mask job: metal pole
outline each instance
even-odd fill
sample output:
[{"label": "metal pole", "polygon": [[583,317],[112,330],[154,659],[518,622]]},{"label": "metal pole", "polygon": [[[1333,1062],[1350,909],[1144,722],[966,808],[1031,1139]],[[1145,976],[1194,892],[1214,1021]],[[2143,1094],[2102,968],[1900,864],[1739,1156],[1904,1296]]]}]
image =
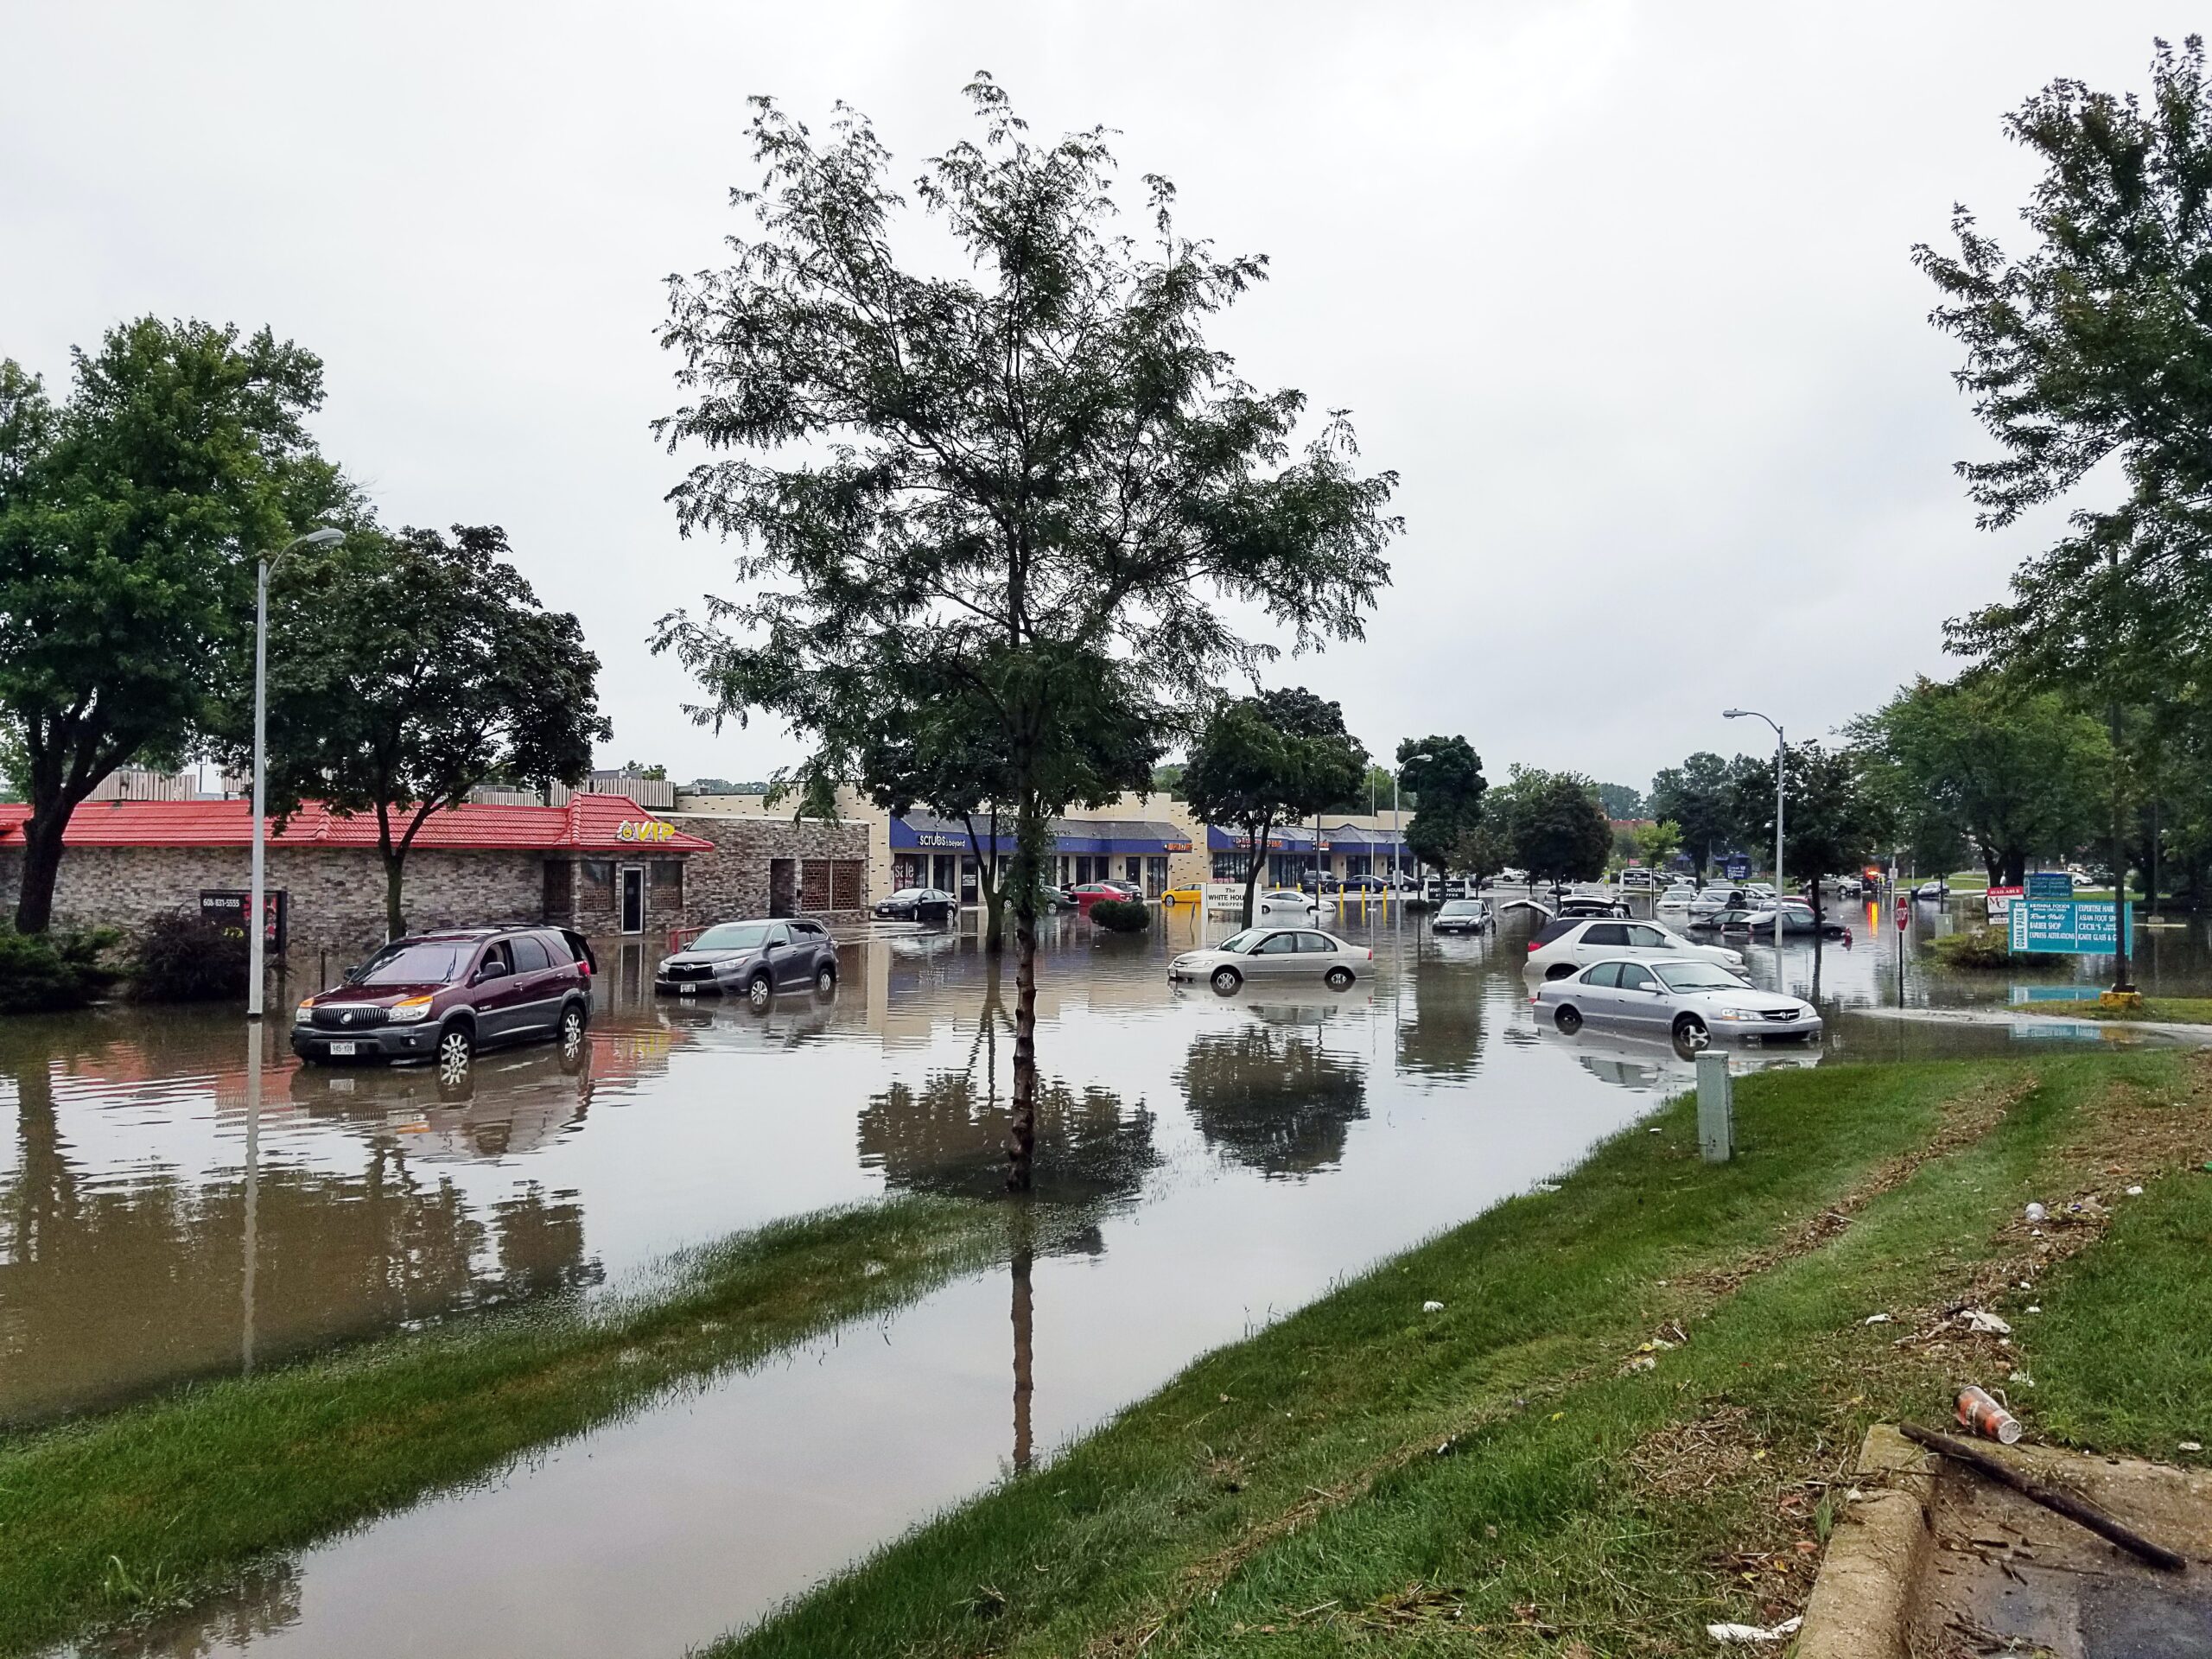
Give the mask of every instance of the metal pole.
[{"label": "metal pole", "polygon": [[264,896],[266,668],[267,604],[270,563],[266,558],[258,563],[257,586],[251,894],[247,926],[249,947],[249,1020],[259,1020],[264,1014]]},{"label": "metal pole", "polygon": [[1783,861],[1784,834],[1783,821],[1785,784],[1786,745],[1782,726],[1777,722],[1777,839],[1776,842],[1775,876],[1777,913],[1775,927],[1775,944],[1777,951],[1777,990],[1782,990],[1784,983],[1781,955],[1783,933],[1783,900],[1784,897]]}]

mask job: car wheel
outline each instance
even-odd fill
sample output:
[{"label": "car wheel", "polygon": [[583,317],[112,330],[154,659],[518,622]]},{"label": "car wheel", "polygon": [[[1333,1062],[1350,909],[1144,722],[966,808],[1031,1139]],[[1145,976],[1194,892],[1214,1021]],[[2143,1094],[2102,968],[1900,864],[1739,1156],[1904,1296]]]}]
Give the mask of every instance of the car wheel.
[{"label": "car wheel", "polygon": [[756,1011],[766,1009],[772,994],[772,983],[766,973],[754,975],[746,986],[746,993],[750,1007]]},{"label": "car wheel", "polygon": [[1555,1027],[1562,1033],[1572,1034],[1579,1031],[1584,1023],[1583,1017],[1572,1004],[1564,1004],[1556,1008],[1554,1018]]},{"label": "car wheel", "polygon": [[1341,991],[1350,988],[1354,982],[1355,976],[1350,969],[1339,966],[1331,968],[1325,977],[1326,984],[1332,989]]},{"label": "car wheel", "polygon": [[564,1054],[571,1052],[582,1042],[585,1023],[584,1011],[581,1004],[571,1001],[563,1009],[557,1026],[558,1039]]},{"label": "car wheel", "polygon": [[436,1052],[436,1063],[440,1081],[448,1084],[456,1084],[467,1077],[471,1069],[475,1046],[473,1033],[466,1024],[456,1023],[448,1027],[441,1033]]},{"label": "car wheel", "polygon": [[818,995],[827,995],[834,992],[836,982],[836,971],[834,966],[826,963],[818,967],[815,978],[815,987]]},{"label": "car wheel", "polygon": [[1700,1051],[1709,1046],[1711,1042],[1710,1032],[1703,1020],[1694,1015],[1683,1015],[1677,1020],[1673,1028],[1674,1039],[1681,1047],[1693,1052]]},{"label": "car wheel", "polygon": [[1215,970],[1211,978],[1211,988],[1218,994],[1225,996],[1232,994],[1241,986],[1242,976],[1236,969],[1224,966]]},{"label": "car wheel", "polygon": [[1544,978],[1548,981],[1557,981],[1569,976],[1578,970],[1576,964],[1567,963],[1555,963],[1547,967]]}]

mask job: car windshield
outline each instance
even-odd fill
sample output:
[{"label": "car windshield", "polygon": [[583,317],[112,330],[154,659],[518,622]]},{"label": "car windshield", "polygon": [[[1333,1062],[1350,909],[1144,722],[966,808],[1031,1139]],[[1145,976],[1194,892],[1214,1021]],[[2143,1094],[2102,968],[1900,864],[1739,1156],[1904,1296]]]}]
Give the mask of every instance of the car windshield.
[{"label": "car windshield", "polygon": [[460,979],[474,951],[474,940],[434,940],[404,944],[389,948],[365,965],[355,982],[368,985],[446,984]]},{"label": "car windshield", "polygon": [[1479,913],[1482,908],[1481,901],[1461,899],[1449,901],[1444,905],[1439,913],[1443,916],[1467,915]]},{"label": "car windshield", "polygon": [[1224,951],[1236,954],[1247,954],[1262,939],[1271,936],[1271,930],[1248,929],[1240,931],[1222,942],[1217,948]]},{"label": "car windshield", "polygon": [[761,923],[732,923],[710,927],[700,935],[690,949],[704,951],[732,951],[757,950],[766,941],[772,925]]},{"label": "car windshield", "polygon": [[923,890],[917,888],[906,888],[895,891],[891,896],[892,901],[904,901],[915,899],[922,897]]},{"label": "car windshield", "polygon": [[1742,988],[1741,982],[1719,967],[1705,963],[1668,963],[1655,970],[1669,989],[1678,992]]}]

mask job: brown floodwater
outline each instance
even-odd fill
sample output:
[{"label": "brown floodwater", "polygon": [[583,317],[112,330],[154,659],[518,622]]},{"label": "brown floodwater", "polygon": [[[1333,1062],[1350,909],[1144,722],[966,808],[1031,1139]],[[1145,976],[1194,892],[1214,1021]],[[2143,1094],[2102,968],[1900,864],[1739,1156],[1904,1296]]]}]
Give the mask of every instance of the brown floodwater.
[{"label": "brown floodwater", "polygon": [[[1353,914],[1337,931],[1376,947],[1376,974],[1350,992],[1171,988],[1165,958],[1197,938],[1188,916],[1133,940],[1067,918],[1052,928],[1041,970],[1039,1203],[1076,1207],[1072,1243],[958,1281],[887,1317],[849,1326],[307,1551],[128,1647],[144,1653],[672,1655],[747,1623],[904,1528],[1065,1443],[1208,1350],[1269,1322],[1371,1262],[1546,1179],[1691,1080],[1692,1064],[1664,1044],[1586,1029],[1569,1039],[1530,1017],[1521,922],[1499,937],[1463,941]],[[0,1419],[21,1427],[468,1310],[645,1281],[671,1252],[782,1216],[894,1190],[995,1193],[1009,1065],[1011,985],[961,932],[853,941],[835,995],[781,997],[767,1010],[653,998],[645,944],[607,942],[587,1044],[486,1056],[459,1091],[419,1071],[299,1068],[272,1030],[257,1062],[236,1012],[116,1010],[0,1025],[0,1102],[16,1131],[0,1153]],[[1895,936],[1853,906],[1856,948],[1751,947],[1755,977],[1817,996],[1831,1020],[1823,1046],[1745,1052],[1746,1065],[2017,1051],[2018,1032],[1885,1017],[1886,1007],[2005,1001],[2006,982],[1929,972],[1922,947],[1958,918],[1921,906],[1899,986]],[[2212,976],[2195,928],[2162,933],[2144,950],[2145,988],[2201,991]]]}]

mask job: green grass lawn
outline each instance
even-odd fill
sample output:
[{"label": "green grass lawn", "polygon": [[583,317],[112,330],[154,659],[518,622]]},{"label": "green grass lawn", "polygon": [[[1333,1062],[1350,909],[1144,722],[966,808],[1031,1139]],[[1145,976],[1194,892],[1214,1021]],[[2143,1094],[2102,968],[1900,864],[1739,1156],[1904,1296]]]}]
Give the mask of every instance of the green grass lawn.
[{"label": "green grass lawn", "polygon": [[2062,1018],[2192,1024],[2212,1024],[2212,998],[2145,997],[2139,1010],[2105,1008],[2094,995],[2083,1001],[2059,1002],[2022,1002],[2009,1005],[2013,1012],[2054,1014]]},{"label": "green grass lawn", "polygon": [[[1961,1380],[2005,1388],[2032,1433],[2171,1457],[2179,1440],[2212,1441],[2211,1177],[2185,1173],[2212,1147],[2212,1092],[2202,1058],[2160,1052],[1760,1073],[1738,1084],[1739,1158],[1725,1166],[1700,1162],[1688,1101],[1615,1138],[1553,1192],[1513,1198],[1190,1370],[1061,1454],[910,1535],[718,1650],[724,1656],[1449,1653],[1702,1654],[1709,1619],[1770,1620],[1802,1608],[1862,1433],[1875,1420],[1941,1421]],[[1942,1322],[1961,1298],[2001,1311],[2015,1330],[2008,1347]],[[2060,1215],[2037,1235],[2020,1217],[2031,1198]],[[2110,1209],[2073,1212],[2067,1201],[2094,1192]]]},{"label": "green grass lawn", "polygon": [[528,1450],[637,1408],[677,1384],[747,1363],[836,1323],[894,1306],[1005,1249],[1009,1211],[978,1204],[910,1198],[805,1216],[683,1255],[636,1295],[459,1319],[423,1332],[393,1336],[251,1376],[192,1385],[166,1398],[56,1427],[0,1439],[0,1653],[27,1653],[85,1625],[161,1611],[225,1580],[270,1553],[298,1547],[443,1487],[496,1473]]}]

